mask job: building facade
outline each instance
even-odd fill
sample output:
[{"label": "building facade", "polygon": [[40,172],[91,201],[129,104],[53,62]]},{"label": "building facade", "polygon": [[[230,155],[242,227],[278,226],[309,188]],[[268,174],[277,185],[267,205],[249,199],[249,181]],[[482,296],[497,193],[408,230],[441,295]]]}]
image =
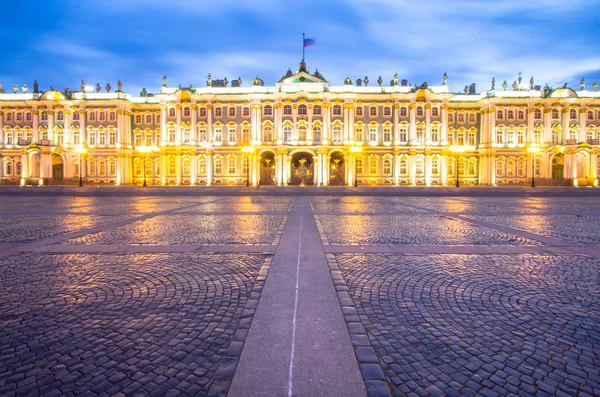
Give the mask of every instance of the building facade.
[{"label": "building facade", "polygon": [[441,86],[411,86],[396,77],[386,85],[379,78],[376,84],[369,85],[368,79],[353,81],[348,77],[341,86],[333,86],[317,71],[311,75],[302,61],[298,73],[289,72],[274,86],[265,86],[257,77],[249,86],[242,86],[241,81],[208,80],[205,88],[168,88],[165,77],[160,93],[135,96],[124,93],[121,87],[116,91],[82,88],[79,92],[37,91],[37,83],[32,93],[13,87],[13,93],[0,93],[0,180],[7,184],[75,183],[81,177],[86,183],[124,185],[252,185],[337,185],[436,186],[453,185],[458,177],[461,184],[489,186],[530,183],[533,175],[538,184],[597,186],[599,172],[600,92],[586,90],[583,80],[579,92],[566,87],[553,90],[515,81],[513,85],[478,93],[472,87],[459,94],[449,92],[445,76]]}]

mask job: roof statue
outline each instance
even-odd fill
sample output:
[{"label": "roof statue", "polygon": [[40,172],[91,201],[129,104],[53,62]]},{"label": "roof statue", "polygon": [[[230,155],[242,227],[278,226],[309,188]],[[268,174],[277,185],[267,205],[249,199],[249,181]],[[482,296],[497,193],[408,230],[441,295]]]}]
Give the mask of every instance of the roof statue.
[{"label": "roof statue", "polygon": [[166,74],[164,75],[163,76],[162,83],[162,87],[165,87],[166,89],[167,85],[167,78]]},{"label": "roof statue", "polygon": [[349,74],[344,80],[344,85],[352,85],[353,83],[352,79],[351,78]]},{"label": "roof statue", "polygon": [[585,89],[585,80],[583,77],[580,82],[580,91],[584,91]]},{"label": "roof statue", "polygon": [[491,90],[495,90],[495,77],[492,78],[491,86]]},{"label": "roof statue", "polygon": [[119,79],[117,83],[117,92],[123,92],[123,86],[121,80]]},{"label": "roof statue", "polygon": [[13,92],[16,93],[17,93],[18,89],[18,87],[15,83],[13,86]]},{"label": "roof statue", "polygon": [[568,83],[564,83],[563,87],[561,88],[566,89],[568,88]]},{"label": "roof statue", "polygon": [[397,86],[399,81],[398,77],[398,73],[395,73],[393,77],[393,79],[390,83],[391,86]]},{"label": "roof statue", "polygon": [[2,84],[0,81],[0,93],[5,93],[5,92],[2,86]]},{"label": "roof statue", "polygon": [[512,87],[514,91],[517,91],[519,88],[519,83],[518,85],[517,80],[516,80],[514,81],[513,82]]},{"label": "roof statue", "polygon": [[543,90],[543,95],[544,97],[548,95],[549,94],[551,90],[548,84],[549,83],[546,83]]},{"label": "roof statue", "polygon": [[597,90],[597,82],[595,82],[592,84],[592,88],[594,92]]},{"label": "roof statue", "polygon": [[368,86],[369,81],[368,76],[365,76],[363,80],[365,86]]},{"label": "roof statue", "polygon": [[36,94],[39,93],[39,88],[37,80],[34,80],[33,88],[33,92]]},{"label": "roof statue", "polygon": [[532,76],[529,83],[530,83],[530,90],[533,90],[534,88],[534,77]]},{"label": "roof statue", "polygon": [[504,80],[503,84],[502,85],[502,86],[505,92],[507,89],[508,85],[507,80]]},{"label": "roof statue", "polygon": [[293,76],[293,73],[289,67],[288,70],[285,75],[286,78],[289,77]]},{"label": "roof statue", "polygon": [[518,82],[519,86],[521,85],[522,81],[522,72],[519,72]]},{"label": "roof statue", "polygon": [[319,69],[315,69],[315,71],[314,76],[320,79],[325,80],[325,79],[322,75],[318,70]]},{"label": "roof statue", "polygon": [[207,83],[206,83],[208,87],[211,87],[212,85],[212,78],[210,72],[207,77]]},{"label": "roof statue", "polygon": [[253,78],[252,83],[253,86],[264,86],[264,81],[258,77],[258,75],[257,74],[255,78]]},{"label": "roof statue", "polygon": [[23,93],[26,93],[28,91],[28,87],[27,84],[23,84],[22,89]]},{"label": "roof statue", "polygon": [[51,85],[49,91],[54,91],[53,85],[52,87]]},{"label": "roof statue", "polygon": [[97,83],[95,89],[96,89],[96,93],[99,93],[101,89],[101,87],[99,83]]},{"label": "roof statue", "polygon": [[377,81],[378,85],[381,86],[383,82],[382,78],[380,75]]},{"label": "roof statue", "polygon": [[81,92],[85,92],[85,81],[83,80],[81,80],[80,86],[80,90]]},{"label": "roof statue", "polygon": [[144,87],[140,93],[140,96],[143,97],[147,97],[147,91],[145,87]]},{"label": "roof statue", "polygon": [[443,75],[443,78],[442,85],[445,86],[447,85],[448,76],[446,71]]},{"label": "roof statue", "polygon": [[112,88],[110,84],[111,83],[107,83],[105,87],[107,93],[109,93],[110,92]]},{"label": "roof statue", "polygon": [[72,90],[68,87],[70,86],[66,86],[65,90],[65,94],[69,95],[67,96],[72,96]]},{"label": "roof statue", "polygon": [[468,94],[469,90],[469,86],[467,85],[465,85],[464,90],[463,88],[464,94]]}]

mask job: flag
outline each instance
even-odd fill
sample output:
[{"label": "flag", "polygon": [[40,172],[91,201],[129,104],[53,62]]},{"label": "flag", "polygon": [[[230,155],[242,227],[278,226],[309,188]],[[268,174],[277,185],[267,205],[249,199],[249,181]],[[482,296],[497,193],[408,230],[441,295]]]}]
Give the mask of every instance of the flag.
[{"label": "flag", "polygon": [[307,47],[311,46],[315,44],[315,40],[311,38],[304,38],[303,43],[304,41],[304,47]]}]

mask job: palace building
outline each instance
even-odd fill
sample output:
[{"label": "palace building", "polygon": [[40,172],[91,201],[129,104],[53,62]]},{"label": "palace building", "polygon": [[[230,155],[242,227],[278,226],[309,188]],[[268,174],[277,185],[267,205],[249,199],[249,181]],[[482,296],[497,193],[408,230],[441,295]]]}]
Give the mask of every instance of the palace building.
[{"label": "palace building", "polygon": [[342,85],[332,85],[317,71],[309,73],[303,60],[296,74],[289,70],[274,86],[265,86],[257,76],[250,85],[243,85],[240,79],[232,81],[208,79],[206,87],[170,88],[165,77],[159,93],[148,94],[145,89],[137,97],[124,93],[120,81],[114,93],[108,83],[103,93],[99,84],[89,89],[82,81],[81,91],[39,91],[35,82],[33,92],[13,86],[13,94],[0,89],[0,182],[8,184],[32,185],[77,183],[80,178],[86,183],[113,185],[182,185],[201,186],[224,185],[336,185],[435,186],[454,185],[457,179],[464,185],[491,185],[530,184],[533,176],[537,184],[597,186],[599,173],[600,95],[595,84],[587,91],[583,79],[579,91],[566,87],[552,89],[517,80],[510,86],[506,83],[477,94],[474,85],[465,88],[464,93],[449,92],[445,73],[441,85],[411,85],[395,76],[390,82],[346,79]]}]

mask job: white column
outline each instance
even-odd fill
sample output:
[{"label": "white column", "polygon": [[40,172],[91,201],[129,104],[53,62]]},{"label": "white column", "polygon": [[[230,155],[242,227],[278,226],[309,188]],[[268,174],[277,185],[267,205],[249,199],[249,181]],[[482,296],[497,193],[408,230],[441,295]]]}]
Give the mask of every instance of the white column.
[{"label": "white column", "polygon": [[442,104],[441,109],[441,134],[440,138],[442,146],[443,145],[447,145],[447,141],[448,119],[448,105],[446,104]]},{"label": "white column", "polygon": [[[21,185],[25,185],[25,179],[29,177],[29,166],[28,155],[26,151],[22,151],[21,154]],[[14,164],[13,162],[13,166],[15,166]]]},{"label": "white column", "polygon": [[[4,145],[5,144],[4,137],[4,129],[3,131],[4,123],[4,113],[0,107],[0,147]],[[0,175],[2,175],[3,169],[4,167],[3,162],[0,161]],[[33,131],[34,137],[36,133],[35,127]],[[34,118],[35,121],[35,110],[33,110]]]},{"label": "white column", "polygon": [[211,104],[207,104],[207,138],[210,143],[214,140],[213,129],[213,107]]},{"label": "white column", "polygon": [[414,186],[416,182],[416,174],[415,159],[415,155],[410,153],[408,161],[409,173],[409,182],[411,186]]},{"label": "white column", "polygon": [[431,186],[431,168],[432,162],[431,155],[427,154],[425,156],[425,182],[426,186]]},{"label": "white column", "polygon": [[[394,184],[399,187],[400,167],[400,152],[395,150],[394,155]],[[363,166],[364,168],[364,163]]]},{"label": "white column", "polygon": [[535,141],[535,133],[534,135],[535,126],[534,113],[535,109],[534,107],[530,107],[526,113],[527,115],[527,133],[526,142],[530,143],[534,143]]},{"label": "white column", "polygon": [[191,157],[191,178],[190,183],[191,185],[195,185],[197,184],[198,164],[198,157],[197,153],[193,153]]},{"label": "white column", "polygon": [[[198,109],[197,104],[192,104],[190,109],[191,113],[191,138],[190,136],[191,141],[197,144],[198,139],[197,134],[197,123]],[[194,182],[195,180],[195,176],[193,178]]]},{"label": "white column", "polygon": [[[587,140],[587,109],[583,108],[580,109],[579,118],[579,137],[578,142],[586,142]],[[595,169],[595,165],[594,163],[594,167]]]},{"label": "white column", "polygon": [[331,128],[331,108],[330,103],[323,103],[322,105],[323,127],[322,133],[323,135],[322,139],[326,139],[328,143],[331,143],[331,136],[330,132]]},{"label": "white column", "polygon": [[207,181],[206,185],[208,186],[212,186],[213,182],[213,166],[214,168],[213,159],[213,153],[212,151],[208,151],[207,156]]},{"label": "white column", "polygon": [[54,124],[54,111],[53,109],[49,109],[47,110],[48,118],[48,129],[49,139],[52,143],[52,145],[55,145]]},{"label": "white column", "polygon": [[[71,129],[71,110],[69,109],[65,109],[63,110],[64,118],[64,131],[63,142],[68,144],[72,144]],[[64,164],[66,170],[68,166],[69,165]],[[65,175],[69,175],[67,172]]]},{"label": "white column", "polygon": [[163,185],[163,186],[167,184],[167,176],[168,172],[167,165],[167,158],[165,154],[162,154],[160,158],[160,162],[161,164],[160,168],[161,176],[161,185]]},{"label": "white column", "polygon": [[[163,143],[167,142],[167,133],[166,129],[167,115],[167,109],[166,105],[161,105],[160,125],[161,133],[161,145],[163,145]],[[164,173],[161,168],[161,176],[162,174],[164,178]]]},{"label": "white column", "polygon": [[[86,112],[84,107],[80,107],[79,109],[80,117],[79,121],[80,137],[80,143],[84,145],[87,145],[87,140],[86,119]],[[34,134],[37,134],[37,130],[35,130]],[[34,116],[34,122],[35,120],[35,114]]]},{"label": "white column", "polygon": [[[278,145],[283,141],[282,132],[282,105],[281,103],[277,103],[273,105],[274,115],[274,129],[275,139],[274,139]],[[283,182],[283,178],[281,182],[282,184]]]},{"label": "white column", "polygon": [[181,154],[178,153],[176,156],[176,185],[181,185],[182,181],[182,158]]},{"label": "white column", "polygon": [[440,170],[441,174],[441,181],[443,186],[447,186],[448,182],[448,156],[444,155],[441,158],[440,164],[441,168]]},{"label": "white column", "polygon": [[[182,136],[181,120],[182,116],[182,108],[181,104],[177,104],[176,107],[176,142],[180,142],[179,143],[183,141]],[[178,163],[179,165],[179,160]]]},{"label": "white column", "polygon": [[566,140],[569,139],[570,132],[569,129],[569,114],[568,109],[564,108],[560,113],[562,114],[562,120],[563,138],[563,142],[567,143],[566,142]]},{"label": "white column", "polygon": [[543,108],[543,142],[546,143],[551,143],[552,141],[552,129],[551,112],[551,108]]},{"label": "white column", "polygon": [[287,186],[290,181],[292,173],[291,174],[292,158],[290,157],[286,154],[284,154],[284,159],[285,163],[284,172],[285,176],[284,181],[284,186]]},{"label": "white column", "polygon": [[399,125],[400,127],[399,112],[400,104],[396,103],[394,103],[393,108],[393,120],[392,135],[393,133],[392,141],[394,145],[399,145]]},{"label": "white column", "polygon": [[429,103],[425,104],[425,117],[426,115],[425,122],[426,126],[425,127],[425,138],[424,138],[426,142],[431,140],[431,105],[432,104]]},{"label": "white column", "polygon": [[412,103],[409,106],[409,119],[410,123],[409,134],[409,145],[414,145],[414,144],[416,137],[416,112],[415,105],[416,104]]}]

